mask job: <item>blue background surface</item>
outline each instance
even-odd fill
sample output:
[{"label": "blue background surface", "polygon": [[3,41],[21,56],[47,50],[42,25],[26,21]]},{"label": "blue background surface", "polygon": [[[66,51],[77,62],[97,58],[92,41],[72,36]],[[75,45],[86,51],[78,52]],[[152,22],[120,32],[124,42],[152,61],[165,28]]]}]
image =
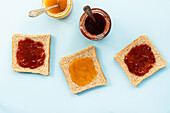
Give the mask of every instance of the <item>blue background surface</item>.
[{"label": "blue background surface", "polygon": [[[114,59],[114,55],[117,53],[141,35],[148,35],[153,43],[157,48],[169,64],[170,56],[170,0],[73,0],[73,9],[71,15],[67,18],[63,20],[59,20],[50,17],[44,14],[36,18],[28,18],[28,11],[32,9],[41,8],[41,0],[0,0],[0,46],[0,113],[170,113],[170,72],[169,65],[166,67],[160,70],[136,87],[131,86],[129,79],[123,70]],[[105,86],[99,87],[88,90],[76,95],[71,94],[70,90],[63,73],[59,65],[59,59],[73,53],[92,45],[95,46],[100,64],[109,84]],[[16,33],[31,34],[52,34],[51,44],[50,75],[46,76],[36,74],[20,73],[12,71],[12,35]],[[82,7],[87,4],[94,8],[100,8],[106,11],[110,15],[112,22],[112,27],[110,33],[105,39],[98,41],[91,41],[85,38],[81,33],[79,29],[79,20],[83,12]]]}]

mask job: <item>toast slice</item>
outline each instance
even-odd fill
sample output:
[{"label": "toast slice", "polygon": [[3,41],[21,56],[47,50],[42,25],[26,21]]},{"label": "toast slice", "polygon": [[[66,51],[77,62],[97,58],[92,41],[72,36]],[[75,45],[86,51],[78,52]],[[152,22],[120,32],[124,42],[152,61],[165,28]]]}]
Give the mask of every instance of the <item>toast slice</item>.
[{"label": "toast slice", "polygon": [[[93,87],[104,85],[108,84],[107,83],[107,81],[102,71],[98,60],[97,57],[96,53],[95,48],[94,46],[90,46],[86,48],[70,55],[62,58],[60,60],[60,65],[64,73],[66,79],[70,88],[71,92],[71,93],[76,94],[88,89],[92,88]],[[85,58],[83,57],[87,57],[92,59],[96,70],[97,71],[97,75],[94,79],[93,81],[86,85],[82,86],[77,85],[76,83],[72,81],[71,76],[69,69],[69,66],[72,61],[79,58]]]},{"label": "toast slice", "polygon": [[[14,34],[12,38],[12,69],[17,72],[23,72],[38,73],[44,75],[48,75],[49,73],[49,67],[50,51],[50,43],[51,37],[50,33],[49,35],[36,35],[20,34]],[[28,38],[34,41],[37,41],[42,43],[43,44],[43,48],[45,51],[45,56],[46,54],[45,58],[44,63],[43,65],[33,69],[28,68],[24,68],[20,66],[19,65],[17,62],[16,54],[18,49],[18,42],[21,40],[25,40],[23,39]]]},{"label": "toast slice", "polygon": [[[141,83],[144,79],[150,76],[160,69],[166,66],[167,64],[167,62],[165,60],[158,51],[151,41],[148,36],[145,35],[141,35],[141,36],[132,42],[131,44],[126,47],[121,51],[114,56],[115,60],[118,62],[125,72],[130,80],[131,83],[134,87]],[[146,44],[151,47],[151,51],[152,51],[155,57],[156,62],[155,62],[153,66],[149,71],[149,72],[142,76],[137,76],[134,74],[130,72],[129,71],[127,66],[124,61],[124,58],[132,48],[138,45],[142,45],[140,44]]]}]

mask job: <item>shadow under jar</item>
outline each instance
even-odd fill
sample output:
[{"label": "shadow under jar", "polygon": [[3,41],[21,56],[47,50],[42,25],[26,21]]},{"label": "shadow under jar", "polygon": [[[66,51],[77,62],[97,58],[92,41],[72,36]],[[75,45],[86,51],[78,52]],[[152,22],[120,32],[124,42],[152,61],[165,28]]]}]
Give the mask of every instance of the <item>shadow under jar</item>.
[{"label": "shadow under jar", "polygon": [[87,38],[91,40],[100,40],[106,37],[109,32],[111,28],[111,20],[109,16],[106,12],[101,9],[95,8],[94,9],[93,7],[92,12],[96,20],[96,22],[93,22],[93,21],[85,12],[80,19],[80,24],[79,22],[80,29],[83,35]]}]

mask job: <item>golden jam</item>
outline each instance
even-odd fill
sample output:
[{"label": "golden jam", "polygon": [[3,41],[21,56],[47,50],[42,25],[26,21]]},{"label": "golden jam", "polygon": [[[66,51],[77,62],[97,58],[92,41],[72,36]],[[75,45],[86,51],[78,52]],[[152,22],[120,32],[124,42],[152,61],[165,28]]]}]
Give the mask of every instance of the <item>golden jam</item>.
[{"label": "golden jam", "polygon": [[94,63],[92,59],[87,57],[83,57],[85,58],[79,58],[72,61],[69,66],[69,71],[71,75],[71,78],[73,82],[80,86],[83,86],[88,84],[94,80],[98,73],[95,68]]},{"label": "golden jam", "polygon": [[[45,1],[45,5],[46,7],[49,7],[54,5],[59,5],[61,8],[58,7],[56,7],[49,10],[50,13],[56,14],[56,13],[60,13],[60,12],[64,11],[66,9],[67,6],[67,0],[47,0]],[[62,9],[64,9],[63,11]],[[58,1],[60,1],[58,2]],[[61,8],[63,8],[61,9]],[[59,4],[58,4],[59,3]]]}]

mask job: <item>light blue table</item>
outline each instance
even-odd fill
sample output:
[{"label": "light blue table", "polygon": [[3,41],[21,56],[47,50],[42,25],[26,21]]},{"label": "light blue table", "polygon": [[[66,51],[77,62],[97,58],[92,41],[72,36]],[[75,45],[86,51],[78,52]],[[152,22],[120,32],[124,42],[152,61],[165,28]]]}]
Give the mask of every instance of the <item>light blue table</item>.
[{"label": "light blue table", "polygon": [[[117,53],[141,35],[145,34],[149,36],[153,43],[157,48],[169,64],[170,54],[170,0],[73,0],[73,9],[71,15],[67,18],[63,20],[59,20],[50,17],[44,14],[36,18],[29,18],[27,15],[29,10],[41,7],[41,0],[0,0],[0,46],[0,113],[170,113],[170,72],[169,65],[165,68],[157,72],[152,76],[145,80],[137,87],[131,86],[128,78],[123,70],[114,59],[114,55]],[[72,95],[63,73],[59,65],[59,59],[89,46],[92,45],[96,47],[97,55],[103,71],[108,81],[106,86],[94,88],[86,91],[77,95]],[[36,74],[29,74],[13,72],[11,68],[12,64],[12,35],[16,33],[31,34],[52,34],[51,45],[50,74],[49,76],[44,76]],[[85,38],[81,33],[79,29],[79,20],[83,12],[82,7],[87,4],[93,7],[97,7],[103,9],[110,15],[112,22],[112,26],[111,31],[105,39],[98,41],[91,41]]]}]

